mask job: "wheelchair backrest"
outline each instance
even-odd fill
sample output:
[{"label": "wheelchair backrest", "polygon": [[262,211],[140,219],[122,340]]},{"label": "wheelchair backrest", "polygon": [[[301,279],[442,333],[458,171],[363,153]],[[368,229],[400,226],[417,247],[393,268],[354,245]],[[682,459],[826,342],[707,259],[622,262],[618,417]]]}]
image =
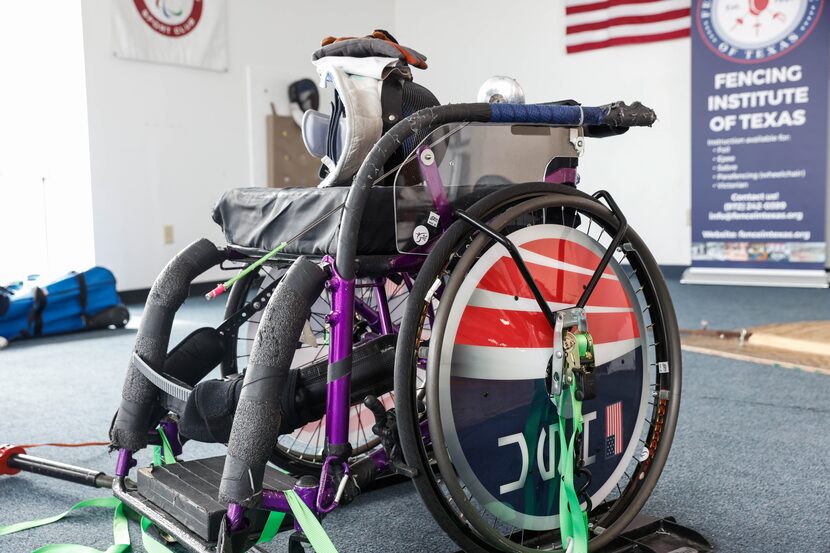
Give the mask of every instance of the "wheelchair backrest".
[{"label": "wheelchair backrest", "polygon": [[[411,66],[426,68],[425,57],[414,50],[400,46],[386,33],[375,32],[371,37],[324,40],[324,46],[313,55],[314,63],[321,79],[321,86],[333,86],[335,90],[330,114],[324,114],[316,110],[305,111],[302,124],[303,139],[309,152],[321,160],[321,186],[348,185],[372,147],[383,134],[401,119],[423,108],[439,105],[438,99],[425,88],[412,82]],[[400,164],[417,142],[418,136],[404,142],[400,153],[389,162],[394,165]]]},{"label": "wheelchair backrest", "polygon": [[466,123],[454,123],[438,127],[419,142],[395,173],[394,188],[397,248],[401,253],[426,252],[428,243],[437,238],[451,221],[453,208],[465,209],[497,188],[512,184],[543,181],[576,185],[577,179],[576,169],[584,138],[582,129],[533,125]]}]

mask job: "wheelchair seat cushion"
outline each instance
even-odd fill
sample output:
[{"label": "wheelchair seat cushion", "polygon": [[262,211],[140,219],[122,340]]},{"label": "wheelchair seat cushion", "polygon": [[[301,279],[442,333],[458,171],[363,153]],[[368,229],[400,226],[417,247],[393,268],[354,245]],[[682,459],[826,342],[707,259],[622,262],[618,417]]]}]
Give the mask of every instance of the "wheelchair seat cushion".
[{"label": "wheelchair seat cushion", "polygon": [[[245,253],[253,255],[267,252],[294,236],[318,220],[321,216],[344,203],[349,191],[349,187],[330,187],[326,188],[243,188],[230,190],[224,193],[215,206],[213,216],[214,221],[221,226],[228,244]],[[358,238],[358,251],[365,255],[387,254],[395,252],[393,187],[372,189]],[[286,247],[283,253],[319,256],[335,253],[341,212],[336,211]]]},{"label": "wheelchair seat cushion", "polygon": [[[349,187],[307,188],[286,188],[282,189],[257,187],[234,189],[225,192],[214,207],[213,220],[221,227],[228,245],[247,255],[262,255],[309,227],[323,215],[344,203],[349,191]],[[380,255],[393,256],[397,254],[395,230],[396,226],[394,205],[395,187],[376,187],[371,189],[358,236],[357,255],[366,256]],[[318,256],[336,253],[341,211],[336,211],[313,228],[304,233],[282,251],[287,254]],[[450,187],[446,189],[450,200],[457,207],[467,207],[505,183]]]}]

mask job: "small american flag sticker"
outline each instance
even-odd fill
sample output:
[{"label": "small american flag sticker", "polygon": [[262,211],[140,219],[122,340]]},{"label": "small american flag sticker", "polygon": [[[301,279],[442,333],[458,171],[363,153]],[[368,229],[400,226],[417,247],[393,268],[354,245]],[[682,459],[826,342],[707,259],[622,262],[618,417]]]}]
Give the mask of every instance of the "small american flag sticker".
[{"label": "small american flag sticker", "polygon": [[605,436],[605,457],[610,458],[622,453],[622,447],[623,443],[622,434],[622,402],[617,402],[606,407],[605,414],[606,431]]}]

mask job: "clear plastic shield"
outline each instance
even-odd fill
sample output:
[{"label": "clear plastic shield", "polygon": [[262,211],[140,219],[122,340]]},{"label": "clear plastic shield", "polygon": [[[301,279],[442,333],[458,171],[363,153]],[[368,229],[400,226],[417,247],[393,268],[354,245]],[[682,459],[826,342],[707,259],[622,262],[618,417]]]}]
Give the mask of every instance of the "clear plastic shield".
[{"label": "clear plastic shield", "polygon": [[402,253],[428,253],[430,245],[451,223],[453,209],[464,209],[503,186],[526,182],[575,183],[577,162],[583,139],[581,129],[540,126],[497,124],[455,123],[442,126],[431,132],[410,154],[398,170],[394,182],[397,249]]}]

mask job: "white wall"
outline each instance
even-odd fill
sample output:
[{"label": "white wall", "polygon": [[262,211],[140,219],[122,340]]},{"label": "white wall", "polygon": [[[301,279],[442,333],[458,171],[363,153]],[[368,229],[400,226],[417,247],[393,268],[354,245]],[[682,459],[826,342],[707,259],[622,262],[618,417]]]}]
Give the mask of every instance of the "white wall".
[{"label": "white wall", "polygon": [[[210,218],[213,202],[228,188],[265,184],[265,116],[270,98],[286,101],[285,88],[295,79],[315,76],[309,57],[324,35],[364,34],[378,27],[391,27],[394,20],[394,4],[381,0],[364,0],[349,3],[332,0],[315,0],[300,5],[266,0],[228,1],[230,70],[226,73],[116,59],[112,54],[110,2],[82,0],[89,116],[96,261],[114,270],[121,289],[148,288],[164,264],[182,247],[201,236],[222,242],[218,228]],[[165,246],[163,239],[163,225],[174,225],[175,243]]]},{"label": "white wall", "polygon": [[690,263],[690,231],[687,214],[690,207],[690,47],[689,38],[647,45],[627,46],[570,55],[565,55],[564,1],[536,0],[511,4],[492,0],[422,0],[416,3],[397,0],[394,33],[399,41],[418,49],[428,57],[429,70],[416,72],[416,81],[430,88],[442,103],[474,101],[479,85],[491,75],[510,75],[523,84],[529,102],[573,98],[585,104],[601,104],[620,99],[642,101],[657,111],[660,121],[651,129],[634,129],[620,137],[588,141],[581,164],[582,190],[608,189],[624,211],[631,225],[641,234],[661,264],[686,265]]},{"label": "white wall", "polygon": [[[84,58],[80,3],[61,0],[33,0],[4,4],[0,24],[0,160],[0,234],[3,238],[3,251],[0,263],[0,284],[31,274],[58,274],[90,265],[94,262],[86,101],[84,75]],[[31,24],[33,14],[50,14],[37,18],[37,24]]]},{"label": "white wall", "polygon": [[[531,102],[572,97],[588,104],[638,98],[656,109],[661,119],[653,129],[635,129],[623,137],[589,141],[582,163],[583,190],[609,189],[662,264],[689,264],[690,141],[690,56],[688,39],[641,46],[629,46],[565,56],[563,3],[544,0],[523,3],[520,10],[511,10],[503,1],[469,0],[407,2],[375,0],[345,3],[332,0],[317,0],[298,9],[282,2],[255,0],[228,3],[230,70],[225,73],[115,59],[111,45],[111,14],[108,2],[82,0],[88,102],[96,262],[113,268],[123,289],[147,288],[167,260],[189,242],[203,236],[222,242],[218,228],[209,217],[214,200],[227,188],[265,184],[265,117],[269,100],[276,99],[279,111],[285,113],[285,86],[295,79],[315,76],[309,58],[324,34],[364,34],[374,28],[385,28],[429,57],[430,69],[416,72],[416,80],[432,89],[442,102],[472,101],[481,82],[494,74],[514,75],[523,85]],[[174,225],[175,243],[163,244],[163,225]]]}]

